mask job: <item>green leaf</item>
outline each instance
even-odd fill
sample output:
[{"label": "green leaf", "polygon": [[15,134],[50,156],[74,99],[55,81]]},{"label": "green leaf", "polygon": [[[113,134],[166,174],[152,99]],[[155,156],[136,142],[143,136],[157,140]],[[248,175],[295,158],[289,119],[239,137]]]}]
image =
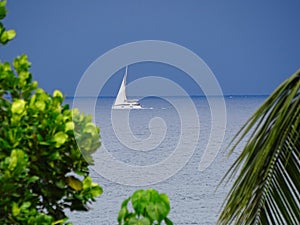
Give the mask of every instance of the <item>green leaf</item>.
[{"label": "green leaf", "polygon": [[0,6],[0,20],[4,19],[7,13],[7,11],[4,6]]},{"label": "green leaf", "polygon": [[6,44],[6,43],[14,38],[16,34],[14,30],[9,30],[7,31],[3,31],[0,38],[1,43]]},{"label": "green leaf", "polygon": [[93,186],[91,190],[90,189],[90,193],[91,193],[93,197],[97,197],[101,195],[103,193],[103,189],[97,184],[97,186]]},{"label": "green leaf", "polygon": [[45,110],[46,106],[45,102],[41,100],[40,100],[36,102],[35,101],[35,106],[38,110],[43,111]]},{"label": "green leaf", "polygon": [[137,225],[138,223],[138,219],[134,217],[131,217],[128,222],[128,225]]},{"label": "green leaf", "polygon": [[61,155],[60,155],[59,151],[55,151],[50,155],[49,159],[52,160],[57,160],[61,159]]},{"label": "green leaf", "polygon": [[3,64],[3,70],[7,72],[10,71],[11,71],[11,67],[9,63],[7,62]]},{"label": "green leaf", "polygon": [[160,215],[159,210],[157,205],[152,202],[151,202],[147,205],[146,209],[149,216],[154,222],[155,220],[158,221],[160,220]]},{"label": "green leaf", "polygon": [[21,80],[25,80],[29,78],[30,77],[30,73],[27,71],[22,71],[19,73],[19,77]]},{"label": "green leaf", "polygon": [[131,199],[131,197],[130,197],[126,199],[122,202],[121,207],[121,208],[126,207],[127,207],[128,203]]},{"label": "green leaf", "polygon": [[12,204],[12,215],[15,216],[19,215],[21,210],[18,206],[18,204],[14,202]]},{"label": "green leaf", "polygon": [[19,99],[15,101],[12,104],[12,105],[11,109],[12,113],[18,114],[22,114],[24,112],[26,103],[23,99]]},{"label": "green leaf", "polygon": [[21,211],[22,210],[29,208],[31,206],[31,202],[25,202],[21,205],[20,209],[21,207]]},{"label": "green leaf", "polygon": [[75,126],[75,125],[73,121],[70,121],[66,123],[65,126],[65,132],[69,131],[70,130],[74,130]]},{"label": "green leaf", "polygon": [[128,212],[127,208],[126,207],[122,207],[118,214],[118,223],[120,224],[123,219],[124,219]]},{"label": "green leaf", "polygon": [[8,169],[12,171],[13,170],[14,170],[17,165],[18,161],[18,158],[16,150],[13,150],[10,156],[9,164]]},{"label": "green leaf", "polygon": [[86,177],[83,181],[83,189],[87,189],[90,188],[91,184],[92,184],[92,180],[91,177],[87,176],[89,177]]},{"label": "green leaf", "polygon": [[59,180],[55,182],[56,186],[61,189],[63,189],[66,185],[64,181],[63,180]]},{"label": "green leaf", "polygon": [[[31,63],[28,60],[28,59],[27,55],[24,54],[14,59],[13,65],[17,72],[19,73],[23,71],[28,71],[30,67]],[[43,91],[42,88],[41,90]],[[37,92],[38,94],[38,89]]]},{"label": "green leaf", "polygon": [[54,90],[53,94],[53,98],[54,97],[58,98],[63,99],[63,94],[58,90]]},{"label": "green leaf", "polygon": [[134,217],[133,217],[129,219],[128,225],[151,225],[151,223],[149,219],[148,218],[144,218],[138,219]]},{"label": "green leaf", "polygon": [[68,176],[66,179],[68,185],[75,190],[78,191],[82,190],[82,188],[83,186],[81,181],[73,176]]},{"label": "green leaf", "polygon": [[167,225],[173,225],[173,222],[169,219],[166,217],[164,220],[166,224]]},{"label": "green leaf", "polygon": [[142,214],[144,211],[144,210],[149,203],[150,199],[150,193],[148,191],[142,190],[136,190],[132,196],[132,204],[134,209],[138,215]]},{"label": "green leaf", "polygon": [[57,133],[56,133],[53,138],[53,141],[56,142],[56,145],[54,146],[59,147],[64,144],[67,140],[68,139],[68,135],[65,133],[61,131]]},{"label": "green leaf", "polygon": [[33,90],[37,88],[38,86],[38,82],[37,81],[33,81],[31,85],[32,85]]},{"label": "green leaf", "polygon": [[39,177],[37,176],[31,176],[30,178],[29,176],[28,182],[31,183],[39,180]]},{"label": "green leaf", "polygon": [[[63,218],[65,219],[61,219],[51,223],[51,225],[63,224],[69,219],[67,218]],[[68,224],[69,224],[69,223],[68,222]]]},{"label": "green leaf", "polygon": [[7,3],[7,1],[5,0],[1,0],[0,3],[0,8],[5,8],[5,7]]},{"label": "green leaf", "polygon": [[7,43],[9,39],[8,40],[8,35],[6,31],[3,31],[0,37],[0,41],[2,44],[6,44]]},{"label": "green leaf", "polygon": [[167,195],[165,194],[160,194],[160,200],[162,201],[167,205],[171,204],[170,203],[170,201]]},{"label": "green leaf", "polygon": [[12,40],[16,35],[16,32],[13,30],[8,30],[7,32],[6,30],[8,40]]}]

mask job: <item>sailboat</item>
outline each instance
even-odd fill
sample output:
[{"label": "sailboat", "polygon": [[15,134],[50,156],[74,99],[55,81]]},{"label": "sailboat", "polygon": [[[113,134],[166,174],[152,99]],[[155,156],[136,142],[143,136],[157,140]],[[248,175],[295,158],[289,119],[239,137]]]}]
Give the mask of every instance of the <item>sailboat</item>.
[{"label": "sailboat", "polygon": [[126,70],[120,87],[118,94],[112,107],[112,109],[142,109],[142,107],[138,101],[133,99],[131,100],[127,99],[126,94],[126,81],[128,70],[128,66],[126,66]]}]

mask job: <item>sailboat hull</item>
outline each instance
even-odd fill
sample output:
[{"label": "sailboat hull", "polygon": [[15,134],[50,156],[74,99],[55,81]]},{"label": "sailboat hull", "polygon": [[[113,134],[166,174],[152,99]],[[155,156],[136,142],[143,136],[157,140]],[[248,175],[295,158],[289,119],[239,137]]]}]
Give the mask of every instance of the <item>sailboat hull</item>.
[{"label": "sailboat hull", "polygon": [[142,106],[138,103],[140,102],[134,101],[134,102],[132,101],[128,102],[130,101],[126,101],[121,104],[114,104],[112,107],[112,109],[142,109]]}]

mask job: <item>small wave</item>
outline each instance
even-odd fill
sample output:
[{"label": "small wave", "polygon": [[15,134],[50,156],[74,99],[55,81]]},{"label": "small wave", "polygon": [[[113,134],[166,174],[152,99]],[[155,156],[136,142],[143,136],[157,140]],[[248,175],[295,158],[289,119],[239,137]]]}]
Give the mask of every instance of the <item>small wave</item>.
[{"label": "small wave", "polygon": [[141,110],[147,110],[151,109],[152,111],[153,107],[142,107]]}]

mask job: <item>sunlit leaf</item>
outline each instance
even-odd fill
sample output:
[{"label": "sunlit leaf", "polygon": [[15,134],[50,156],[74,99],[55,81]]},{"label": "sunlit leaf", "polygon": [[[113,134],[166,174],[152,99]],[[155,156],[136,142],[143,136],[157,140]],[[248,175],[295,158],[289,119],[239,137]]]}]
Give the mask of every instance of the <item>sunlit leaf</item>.
[{"label": "sunlit leaf", "polygon": [[43,111],[45,110],[46,106],[45,102],[43,101],[37,101],[35,104],[35,106],[38,110]]},{"label": "sunlit leaf", "polygon": [[92,188],[90,192],[91,193],[93,197],[98,197],[103,193],[103,189],[98,185],[93,187]]},{"label": "sunlit leaf", "polygon": [[15,101],[12,104],[12,105],[11,109],[12,113],[21,114],[24,112],[26,103],[23,99],[19,99]]},{"label": "sunlit leaf", "polygon": [[8,40],[12,40],[16,35],[16,32],[13,30],[8,30],[7,32],[6,30]]},{"label": "sunlit leaf", "polygon": [[[69,219],[67,218],[63,218],[65,219],[61,219],[51,223],[51,225],[63,224]],[[69,224],[69,223],[68,222],[68,224]]]},{"label": "sunlit leaf", "polygon": [[67,141],[68,137],[69,136],[65,133],[61,131],[57,133],[56,133],[53,138],[54,142],[56,142],[56,147],[60,147],[62,145]]},{"label": "sunlit leaf", "polygon": [[118,214],[118,222],[121,223],[121,222],[125,217],[128,212],[127,208],[126,207],[122,207]]},{"label": "sunlit leaf", "polygon": [[142,218],[138,219],[133,217],[132,219],[131,217],[128,224],[131,225],[151,225],[151,223],[149,219],[144,217],[145,218]]},{"label": "sunlit leaf", "polygon": [[12,204],[12,215],[15,216],[19,215],[21,210],[18,206],[18,204],[14,202]]},{"label": "sunlit leaf", "polygon": [[65,126],[65,132],[69,131],[70,130],[74,130],[75,126],[75,125],[73,121],[70,121],[66,123]]},{"label": "sunlit leaf", "polygon": [[55,90],[53,93],[53,97],[57,97],[62,99],[63,97],[63,95],[59,90]]},{"label": "sunlit leaf", "polygon": [[83,189],[86,189],[90,187],[92,183],[92,181],[91,177],[87,176],[89,177],[86,177],[83,181]]},{"label": "sunlit leaf", "polygon": [[78,179],[73,176],[68,176],[67,179],[67,184],[72,188],[77,191],[78,191],[82,190],[83,186],[82,182]]},{"label": "sunlit leaf", "polygon": [[29,208],[31,206],[31,202],[25,202],[21,205],[20,209],[21,207],[21,211],[22,210]]}]

